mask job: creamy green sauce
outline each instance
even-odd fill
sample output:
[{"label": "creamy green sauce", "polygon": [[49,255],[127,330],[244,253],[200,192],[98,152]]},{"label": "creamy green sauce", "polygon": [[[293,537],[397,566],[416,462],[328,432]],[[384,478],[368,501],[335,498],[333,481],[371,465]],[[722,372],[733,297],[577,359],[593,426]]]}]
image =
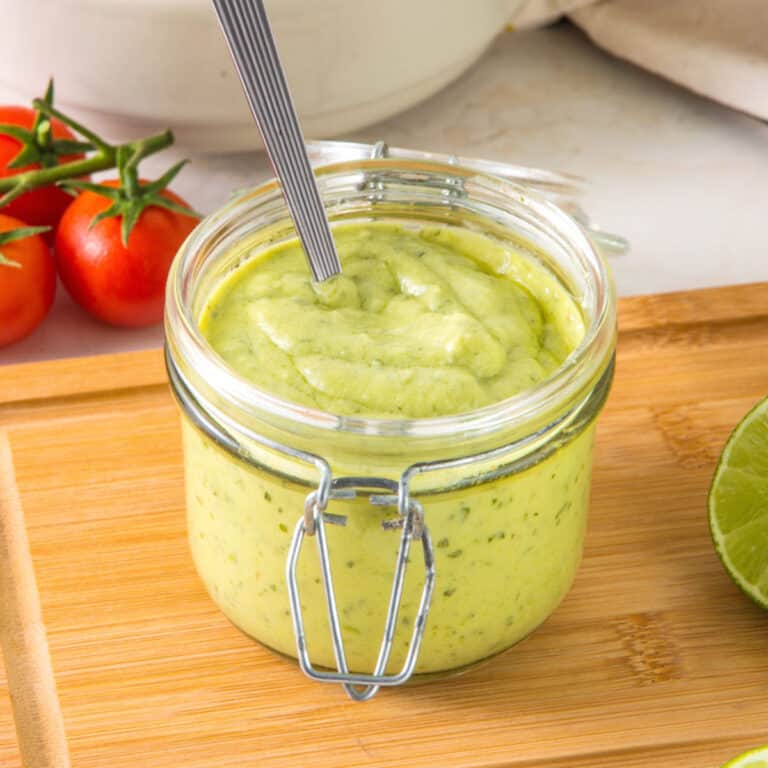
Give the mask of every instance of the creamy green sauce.
[{"label": "creamy green sauce", "polygon": [[[457,413],[492,403],[534,386],[552,373],[584,336],[581,313],[557,279],[533,261],[480,235],[452,228],[410,230],[388,224],[367,224],[335,228],[344,276],[314,288],[300,248],[293,242],[242,263],[213,294],[200,325],[216,351],[241,375],[280,397],[335,413],[419,417]],[[591,424],[527,468],[475,483],[472,467],[421,499],[435,549],[436,589],[417,668],[421,674],[460,668],[507,648],[534,630],[554,609],[571,584],[580,559],[588,504],[593,431]],[[284,573],[289,544],[310,488],[297,479],[304,471],[298,464],[273,473],[274,457],[253,446],[254,458],[266,468],[260,471],[221,449],[185,419],[184,436],[189,541],[196,566],[212,598],[237,627],[272,648],[294,657],[296,650]],[[394,512],[372,506],[363,495],[351,501],[332,501],[327,511],[347,517],[346,526],[326,526],[345,650],[352,670],[370,673],[379,651],[400,533],[382,528],[382,520]],[[305,539],[298,575],[310,656],[316,665],[335,666],[314,539]],[[407,651],[423,582],[423,561],[415,544],[405,584],[390,670],[399,669]],[[405,440],[401,467],[376,472],[396,477],[411,461]],[[333,462],[333,442],[314,447]],[[461,478],[472,483],[458,490],[451,487]],[[456,446],[446,443],[445,456],[455,456]],[[347,467],[343,474],[359,474],[362,467]]]},{"label": "creamy green sauce", "polygon": [[[528,635],[550,615],[569,589],[580,562],[589,500],[593,430],[591,426],[547,459],[522,472],[468,488],[421,497],[435,550],[436,586],[416,673],[433,673],[464,667],[504,650]],[[309,488],[248,466],[223,451],[185,420],[184,425],[188,535],[195,565],[208,591],[223,613],[242,631],[280,653],[295,657],[296,647],[284,574],[289,545]],[[400,533],[382,528],[381,520],[392,515],[361,500],[331,502],[327,512],[347,517],[346,526],[326,526],[337,603],[350,669],[369,673],[375,665],[385,621]],[[308,646],[313,663],[333,668],[335,661],[314,538],[305,539],[298,575]],[[423,561],[417,543],[412,549],[389,671],[398,671],[406,657],[423,583]]]},{"label": "creamy green sauce", "polygon": [[237,371],[264,389],[288,400],[338,414],[419,418],[465,412],[506,399],[541,382],[561,364],[584,334],[582,317],[566,290],[540,265],[469,231],[450,228],[409,229],[389,224],[356,224],[334,229],[344,274],[318,285],[311,282],[303,251],[295,241],[271,251],[236,271],[210,300],[200,326],[215,350]]}]

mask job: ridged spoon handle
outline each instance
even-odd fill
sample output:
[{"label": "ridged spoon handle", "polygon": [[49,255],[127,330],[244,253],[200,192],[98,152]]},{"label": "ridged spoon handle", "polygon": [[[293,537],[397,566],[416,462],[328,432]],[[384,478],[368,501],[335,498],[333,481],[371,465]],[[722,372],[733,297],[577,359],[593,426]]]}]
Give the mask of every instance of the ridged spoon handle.
[{"label": "ridged spoon handle", "polygon": [[262,135],[265,147],[279,179],[292,217],[310,264],[314,279],[320,282],[342,271],[325,211],[307,153],[304,139],[282,68],[264,5],[262,0],[212,0],[250,107]]}]

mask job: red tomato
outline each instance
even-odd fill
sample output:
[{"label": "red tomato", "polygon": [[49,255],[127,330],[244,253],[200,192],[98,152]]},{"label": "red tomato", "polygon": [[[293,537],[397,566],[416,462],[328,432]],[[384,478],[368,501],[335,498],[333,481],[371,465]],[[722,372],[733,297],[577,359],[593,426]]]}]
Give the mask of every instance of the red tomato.
[{"label": "red tomato", "polygon": [[[76,302],[92,315],[105,322],[119,326],[137,327],[159,322],[163,315],[165,284],[170,265],[179,247],[198,223],[198,219],[156,206],[150,206],[144,209],[130,234],[126,248],[121,241],[121,216],[104,219],[90,229],[94,217],[112,204],[109,199],[95,192],[84,191],[71,204],[62,217],[56,236],[55,249],[59,271],[63,284]],[[183,206],[188,204],[169,190],[163,190],[163,196]],[[109,186],[119,187],[117,179],[104,183]]]},{"label": "red tomato", "polygon": [[[18,197],[2,209],[2,213],[18,218],[30,225],[47,225],[55,227],[65,209],[73,200],[72,196],[58,187],[52,185],[33,190]],[[22,145],[16,138],[0,133],[0,177],[11,176],[30,169],[39,168],[38,163],[21,168],[8,168],[8,164],[16,157]],[[36,116],[35,109],[19,106],[0,106],[0,123],[17,125],[31,130]],[[71,139],[75,138],[69,128],[56,119],[51,119],[53,137]],[[60,156],[59,162],[64,163],[84,156],[83,155]]]},{"label": "red tomato", "polygon": [[[41,236],[34,235],[0,246],[0,252],[6,259],[19,263],[21,268],[0,263],[0,346],[8,345],[28,335],[40,324],[52,306],[56,285],[56,272],[54,260],[49,248]],[[26,224],[14,218],[0,214],[0,233],[25,227]]]}]

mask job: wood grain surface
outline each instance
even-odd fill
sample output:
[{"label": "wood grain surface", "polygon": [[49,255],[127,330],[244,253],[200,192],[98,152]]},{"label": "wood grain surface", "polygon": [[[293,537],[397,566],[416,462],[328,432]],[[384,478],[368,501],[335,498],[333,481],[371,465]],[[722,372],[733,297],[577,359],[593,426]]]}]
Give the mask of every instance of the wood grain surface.
[{"label": "wood grain surface", "polygon": [[[367,705],[349,702],[338,688],[308,682],[295,667],[244,638],[213,608],[193,570],[185,539],[178,417],[166,384],[160,351],[0,368],[0,422],[11,438],[72,758],[76,768],[182,767],[187,768],[333,766],[476,768],[714,768],[742,750],[768,742],[768,614],[742,596],[724,573],[710,543],[706,515],[707,488],[723,442],[736,422],[768,389],[768,284],[626,299],[620,305],[620,338],[615,386],[599,425],[590,526],[583,565],[569,598],[537,633],[509,652],[459,678],[383,692]],[[0,767],[19,765],[5,681],[0,678]]]}]

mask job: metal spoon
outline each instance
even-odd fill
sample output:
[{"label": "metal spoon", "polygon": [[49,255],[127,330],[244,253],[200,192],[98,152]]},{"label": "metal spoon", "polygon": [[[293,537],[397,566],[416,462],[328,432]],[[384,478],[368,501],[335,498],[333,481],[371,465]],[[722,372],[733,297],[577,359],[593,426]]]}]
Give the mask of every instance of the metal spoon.
[{"label": "metal spoon", "polygon": [[307,256],[314,279],[319,282],[341,273],[341,266],[307,153],[303,135],[288,88],[262,0],[212,0],[249,104],[260,131],[268,154],[281,184],[288,207]]}]

